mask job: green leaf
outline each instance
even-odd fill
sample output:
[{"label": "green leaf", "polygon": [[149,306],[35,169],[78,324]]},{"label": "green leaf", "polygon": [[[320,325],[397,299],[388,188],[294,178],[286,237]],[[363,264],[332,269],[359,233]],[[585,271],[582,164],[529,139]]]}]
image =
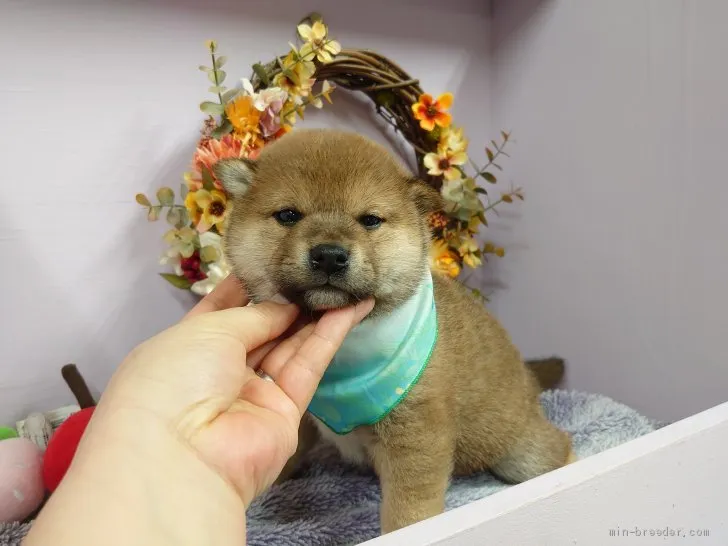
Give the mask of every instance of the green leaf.
[{"label": "green leaf", "polygon": [[208,92],[216,94],[225,92],[228,88],[224,86],[212,86],[208,88]]},{"label": "green leaf", "polygon": [[201,169],[201,173],[203,181],[203,188],[209,191],[214,189],[214,178],[211,172],[206,166],[202,165]]},{"label": "green leaf", "polygon": [[166,216],[166,220],[169,225],[175,226],[179,223],[181,214],[180,208],[175,207],[171,207],[168,211]]},{"label": "green leaf", "polygon": [[162,206],[171,207],[174,203],[174,193],[172,189],[167,187],[163,187],[158,190],[156,195],[159,202]]},{"label": "green leaf", "polygon": [[219,69],[220,68],[227,62],[227,57],[225,56],[220,56],[215,59],[215,68]]},{"label": "green leaf", "polygon": [[183,183],[181,184],[180,185],[180,198],[184,201],[188,193],[188,188],[187,184]]},{"label": "green leaf", "polygon": [[136,194],[135,198],[137,203],[141,205],[146,207],[150,207],[151,203],[147,197],[144,194],[140,193]]},{"label": "green leaf", "polygon": [[485,172],[480,175],[485,179],[485,180],[489,182],[494,184],[497,183],[497,179],[493,174],[488,172]]},{"label": "green leaf", "polygon": [[207,73],[208,78],[210,82],[216,85],[220,83],[218,78],[217,80],[216,77],[216,72],[218,71],[212,70],[211,71]]},{"label": "green leaf", "polygon": [[224,106],[218,103],[211,102],[209,101],[205,101],[200,104],[200,110],[205,113],[214,115],[218,115],[224,113]]},{"label": "green leaf", "polygon": [[485,215],[484,212],[480,211],[478,214],[478,218],[480,219],[484,226],[488,227],[488,223]]},{"label": "green leaf", "polygon": [[474,190],[476,193],[483,194],[487,195],[487,191],[483,188],[479,187],[476,187]]},{"label": "green leaf", "polygon": [[201,65],[197,68],[201,71],[208,73],[212,72],[213,69],[209,67],[202,65]]},{"label": "green leaf", "polygon": [[213,130],[211,134],[212,138],[219,139],[225,135],[230,133],[233,129],[232,124],[226,120],[223,124]]},{"label": "green leaf", "polygon": [[[227,73],[221,70],[214,70],[212,75],[212,79],[213,83],[217,82],[217,84],[222,84],[225,79]],[[216,76],[217,80],[214,80]]]},{"label": "green leaf", "polygon": [[190,218],[188,210],[185,208],[179,208],[179,220],[175,226],[176,228],[180,229],[186,227],[190,225]]},{"label": "green leaf", "polygon": [[270,79],[268,74],[265,69],[261,63],[257,63],[252,66],[253,70],[266,88],[270,85]]},{"label": "green leaf", "polygon": [[148,221],[153,222],[157,221],[159,219],[159,215],[162,208],[161,206],[153,206],[148,209],[148,216],[147,214]]},{"label": "green leaf", "polygon": [[160,276],[169,282],[173,286],[180,289],[184,289],[188,290],[192,286],[192,282],[183,276],[178,276],[173,274],[167,273],[160,273]]}]

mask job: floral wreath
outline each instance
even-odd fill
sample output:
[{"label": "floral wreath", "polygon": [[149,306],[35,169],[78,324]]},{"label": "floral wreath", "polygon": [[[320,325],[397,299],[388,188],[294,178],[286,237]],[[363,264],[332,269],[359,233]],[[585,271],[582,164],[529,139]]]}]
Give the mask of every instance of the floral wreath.
[{"label": "floral wreath", "polygon": [[338,87],[363,93],[373,101],[376,113],[392,126],[413,148],[421,178],[440,191],[446,204],[444,210],[431,215],[429,221],[433,234],[430,262],[433,269],[454,278],[459,276],[464,266],[477,269],[491,255],[504,256],[504,249],[491,243],[480,246],[475,238],[481,226],[487,226],[486,214],[500,204],[524,199],[520,188],[511,189],[492,201],[486,189],[477,184],[478,178],[492,185],[498,182],[494,170],[503,170],[496,161],[502,156],[509,157],[504,150],[510,134],[501,130],[499,142],[493,140],[485,149],[487,163],[482,167],[467,156],[468,141],[460,128],[454,126],[449,111],[453,101],[452,93],[444,93],[435,98],[421,89],[417,81],[388,59],[370,50],[344,49],[331,37],[320,15],[312,13],[296,27],[301,46],[290,45],[290,52],[266,64],[253,64],[251,79],[243,78],[240,85],[230,89],[224,85],[226,57],[219,55],[216,41],[207,41],[212,66],[199,66],[212,84],[208,90],[217,99],[202,102],[199,109],[207,115],[192,160],[191,170],[185,173],[178,204],[173,189],[164,186],[156,192],[156,205],[144,194],[136,194],[136,201],[146,209],[149,221],[157,221],[166,210],[166,221],[173,227],[162,237],[169,246],[159,263],[174,267],[174,273],[160,273],[172,285],[204,296],[231,271],[222,252],[221,237],[225,232],[229,209],[224,189],[213,173],[213,166],[220,159],[232,157],[256,158],[264,146],[290,131],[309,105],[321,109],[325,100],[331,103],[331,93]]}]

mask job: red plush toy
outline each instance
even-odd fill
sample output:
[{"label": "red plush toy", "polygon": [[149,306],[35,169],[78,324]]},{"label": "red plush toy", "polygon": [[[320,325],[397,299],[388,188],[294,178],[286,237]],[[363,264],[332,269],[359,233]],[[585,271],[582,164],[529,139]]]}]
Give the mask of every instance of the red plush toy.
[{"label": "red plush toy", "polygon": [[95,407],[90,407],[81,410],[67,418],[56,430],[50,439],[44,455],[42,472],[44,485],[48,491],[53,492],[61,481],[70,465],[82,436],[94,411]]},{"label": "red plush toy", "polygon": [[95,409],[95,403],[82,377],[74,365],[70,364],[62,368],[62,374],[82,409],[69,417],[58,427],[49,440],[43,459],[42,473],[44,485],[48,491],[53,492],[58,486],[68,469],[74,456],[79,443]]}]

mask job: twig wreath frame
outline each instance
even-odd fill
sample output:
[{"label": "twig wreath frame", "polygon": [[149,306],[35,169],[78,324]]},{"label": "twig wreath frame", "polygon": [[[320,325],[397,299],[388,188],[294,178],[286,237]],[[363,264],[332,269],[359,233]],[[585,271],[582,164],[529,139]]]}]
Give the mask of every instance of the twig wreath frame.
[{"label": "twig wreath frame", "polygon": [[168,186],[156,191],[156,204],[143,194],[136,194],[136,201],[146,209],[149,221],[157,221],[165,210],[171,229],[163,236],[169,247],[159,262],[174,268],[174,273],[160,273],[174,286],[202,295],[209,293],[230,271],[221,248],[221,237],[225,231],[228,210],[226,193],[213,174],[213,166],[218,160],[229,157],[255,158],[265,145],[291,131],[308,106],[322,108],[325,100],[331,102],[331,94],[337,87],[364,94],[372,101],[376,114],[386,121],[413,148],[420,177],[442,193],[446,207],[429,218],[433,234],[431,266],[435,271],[457,278],[464,267],[477,268],[491,255],[503,257],[504,249],[491,243],[479,244],[476,239],[481,227],[488,225],[486,214],[502,204],[524,199],[521,188],[512,188],[493,200],[478,181],[496,185],[500,159],[509,155],[504,151],[511,138],[508,132],[501,131],[499,141],[493,140],[484,149],[487,161],[483,167],[467,156],[468,142],[461,128],[454,126],[449,112],[454,96],[447,91],[436,98],[422,90],[419,82],[391,60],[369,49],[344,49],[331,37],[320,15],[314,13],[303,19],[297,27],[298,46],[291,43],[289,52],[266,63],[253,64],[251,77],[232,89],[224,86],[226,57],[219,55],[216,41],[206,42],[212,66],[199,66],[212,84],[208,90],[216,100],[202,102],[199,107],[206,116],[189,173],[185,173],[179,196]]}]

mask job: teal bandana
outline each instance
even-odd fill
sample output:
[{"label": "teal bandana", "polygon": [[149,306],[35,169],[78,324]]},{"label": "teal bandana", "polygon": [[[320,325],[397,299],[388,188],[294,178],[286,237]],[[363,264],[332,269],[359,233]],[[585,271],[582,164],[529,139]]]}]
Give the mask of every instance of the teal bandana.
[{"label": "teal bandana", "polygon": [[371,425],[381,420],[399,404],[419,379],[429,361],[437,339],[437,317],[434,300],[432,275],[428,269],[424,278],[415,295],[389,315],[366,320],[351,331],[338,351],[324,375],[308,409],[317,418],[338,434],[345,434],[362,425]]}]

